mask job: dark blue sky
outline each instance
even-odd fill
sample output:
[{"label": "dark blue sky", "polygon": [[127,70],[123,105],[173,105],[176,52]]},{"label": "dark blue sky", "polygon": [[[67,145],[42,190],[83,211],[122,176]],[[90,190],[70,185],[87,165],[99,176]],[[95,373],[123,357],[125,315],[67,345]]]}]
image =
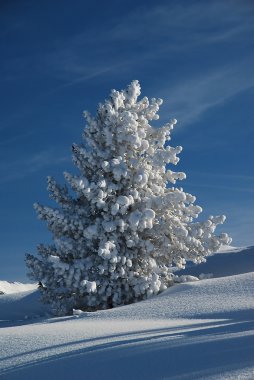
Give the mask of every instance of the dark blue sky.
[{"label": "dark blue sky", "polygon": [[63,184],[62,172],[66,170],[73,171],[70,148],[73,142],[80,142],[83,127],[82,112],[84,108],[95,113],[97,104],[108,96],[110,88],[123,89],[132,79],[138,79],[142,87],[142,95],[150,97],[160,97],[165,100],[160,113],[162,123],[175,116],[179,122],[173,136],[172,145],[183,145],[181,160],[177,169],[186,172],[188,178],[178,185],[197,196],[197,203],[205,209],[200,218],[213,214],[226,214],[228,219],[221,230],[229,233],[233,239],[232,245],[252,245],[254,241],[254,172],[253,165],[254,121],[253,103],[254,85],[254,2],[241,0],[199,1],[184,0],[172,1],[134,1],[36,0],[1,0],[0,5],[0,82],[1,105],[0,122],[0,201],[1,205],[0,224],[1,237],[0,242],[0,279],[24,281],[26,272],[24,261],[25,252],[35,253],[37,244],[51,240],[44,223],[37,220],[32,203],[50,204],[46,189],[46,175],[53,175]]}]

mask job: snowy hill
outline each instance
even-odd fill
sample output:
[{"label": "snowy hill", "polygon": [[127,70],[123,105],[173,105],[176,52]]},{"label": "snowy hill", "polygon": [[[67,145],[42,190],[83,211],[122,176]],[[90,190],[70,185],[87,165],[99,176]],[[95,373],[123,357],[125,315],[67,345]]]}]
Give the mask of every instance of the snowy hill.
[{"label": "snowy hill", "polygon": [[187,265],[186,270],[182,271],[178,271],[177,274],[180,275],[187,273],[194,276],[198,276],[203,273],[203,274],[207,274],[211,273],[215,277],[221,277],[252,272],[254,271],[254,247],[248,247],[239,249],[234,247],[224,247],[219,253],[209,257],[207,262],[198,265],[192,264]]},{"label": "snowy hill", "polygon": [[25,380],[34,378],[38,380],[47,378],[66,379],[77,377],[91,379],[176,379],[254,379],[254,247],[241,249],[230,249],[209,258],[206,264],[188,268],[185,273],[195,275],[213,273],[214,277],[210,279],[178,284],[159,295],[142,302],[109,310],[92,313],[75,312],[74,317],[50,318],[47,307],[40,304],[38,290],[33,290],[0,296],[0,334],[1,338],[0,355],[0,378]]},{"label": "snowy hill", "polygon": [[35,290],[37,288],[37,284],[24,284],[17,282],[9,283],[11,282],[4,281],[0,281],[0,294],[10,294],[14,293],[27,291],[31,290]]}]

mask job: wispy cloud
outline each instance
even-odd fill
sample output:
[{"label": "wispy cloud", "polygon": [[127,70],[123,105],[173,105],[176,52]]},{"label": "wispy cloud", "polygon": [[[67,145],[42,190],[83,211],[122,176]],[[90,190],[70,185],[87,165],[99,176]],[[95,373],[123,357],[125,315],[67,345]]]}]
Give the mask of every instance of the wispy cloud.
[{"label": "wispy cloud", "polygon": [[214,173],[206,172],[201,172],[191,171],[187,173],[187,187],[203,188],[210,189],[216,192],[218,189],[218,193],[221,190],[226,192],[233,193],[231,192],[244,193],[249,194],[249,198],[254,192],[254,185],[253,187],[254,176],[251,175],[231,174],[219,172]]},{"label": "wispy cloud", "polygon": [[[161,38],[166,37],[173,47],[180,49],[185,49],[188,44],[191,48],[195,44],[207,44],[234,37],[253,27],[251,16],[248,8],[240,6],[233,2],[228,2],[214,1],[212,2],[203,2],[167,3],[146,7],[138,7],[133,11],[129,13],[108,31],[104,37],[113,41],[127,41],[147,38],[149,42],[153,38],[158,45]],[[156,44],[151,46],[155,48]],[[242,23],[243,19],[246,22]]]},{"label": "wispy cloud", "polygon": [[254,73],[253,66],[250,61],[254,61],[254,57],[252,55],[250,60],[245,60],[233,65],[228,65],[221,67],[209,72],[205,72],[195,77],[178,84],[171,88],[165,89],[161,92],[164,96],[166,103],[174,113],[180,120],[183,125],[186,125],[201,117],[206,111],[213,107],[221,105],[238,94],[244,91],[254,87]]},{"label": "wispy cloud", "polygon": [[[105,75],[115,77],[138,71],[141,66],[166,60],[171,56],[183,54],[185,59],[188,52],[195,48],[202,49],[212,45],[216,46],[221,43],[241,41],[254,28],[248,6],[241,6],[236,2],[227,2],[215,1],[208,3],[197,2],[187,4],[184,8],[180,5],[171,3],[146,7],[139,7],[123,16],[115,25],[110,25],[104,30],[88,30],[84,33],[72,37],[52,53],[44,57],[45,67],[50,66],[56,76],[64,82],[52,90],[56,91]],[[181,125],[187,125],[200,118],[210,109],[223,104],[236,95],[254,86],[253,56],[247,56],[234,61],[226,59],[213,69],[204,67],[198,72],[196,70],[172,80],[172,75],[165,74],[165,79],[161,88],[155,90],[165,101],[165,105],[172,111],[172,115],[180,120]],[[135,50],[135,54],[129,55],[129,49],[122,49],[126,45]]]},{"label": "wispy cloud", "polygon": [[[33,135],[34,135],[34,131],[28,130],[24,130],[26,131],[22,131],[22,133],[16,133],[15,135],[5,139],[2,139],[2,141],[0,141],[0,148],[2,149],[25,140],[29,137]],[[1,124],[0,126],[0,131],[6,129],[6,125],[1,128]]]},{"label": "wispy cloud", "polygon": [[117,22],[107,21],[99,29],[97,25],[77,35],[73,35],[63,41],[52,41],[48,51],[42,55],[37,55],[38,67],[43,68],[61,80],[65,81],[65,85],[69,86],[105,75],[120,75],[124,67],[129,72],[135,70],[139,64],[149,64],[149,61],[160,61],[176,54],[186,53],[196,47],[202,48],[214,44],[241,39],[246,31],[254,30],[248,10],[233,3],[216,1],[208,3],[196,2],[186,3],[184,7],[180,4],[171,3],[146,7],[137,5],[134,10],[125,13]]},{"label": "wispy cloud", "polygon": [[254,193],[254,188],[252,187],[247,187],[231,186],[216,184],[200,183],[196,183],[195,181],[195,184],[189,183],[188,186],[198,188],[207,188],[215,190],[224,190],[232,192],[233,192]]},{"label": "wispy cloud", "polygon": [[239,174],[232,174],[224,173],[216,172],[218,173],[203,172],[191,171],[191,175],[194,175],[199,177],[212,178],[220,178],[234,180],[250,181],[254,181],[254,176],[243,175]]},{"label": "wispy cloud", "polygon": [[[152,73],[156,63],[165,62],[165,67],[171,57],[177,56],[179,61],[188,59],[188,53],[197,48],[201,51],[209,46],[217,46],[221,43],[243,41],[246,35],[250,36],[254,27],[251,9],[251,5],[244,5],[237,1],[222,2],[217,0],[212,2],[185,2],[183,7],[182,2],[168,2],[146,6],[137,5],[129,11],[123,12],[121,17],[117,19],[105,20],[104,25],[85,27],[83,32],[64,39],[53,39],[43,51],[37,50],[21,57],[16,56],[14,62],[2,60],[5,73],[4,79],[9,78],[15,79],[15,75],[22,75],[26,72],[25,68],[33,67],[33,74],[45,75],[57,80],[44,94],[45,98],[48,94],[88,81],[97,79],[103,76],[117,78],[125,76],[129,78],[130,74],[136,78],[136,73],[142,73],[142,67],[148,68],[148,72]],[[201,117],[208,110],[225,102],[232,97],[254,86],[253,64],[254,58],[246,53],[245,57],[233,61],[225,59],[223,62],[217,63],[216,68],[201,67],[199,73],[195,68],[195,63],[189,73],[175,76],[165,71],[165,77],[162,85],[158,83],[159,88],[155,89],[159,96],[164,98],[166,105],[184,126]]]},{"label": "wispy cloud", "polygon": [[70,158],[61,154],[57,153],[52,149],[50,150],[42,151],[34,154],[28,157],[23,158],[17,161],[8,162],[4,164],[0,164],[0,184],[5,184],[9,182],[21,179],[33,174],[38,171],[39,171],[48,166],[58,165],[64,162],[67,162]]}]

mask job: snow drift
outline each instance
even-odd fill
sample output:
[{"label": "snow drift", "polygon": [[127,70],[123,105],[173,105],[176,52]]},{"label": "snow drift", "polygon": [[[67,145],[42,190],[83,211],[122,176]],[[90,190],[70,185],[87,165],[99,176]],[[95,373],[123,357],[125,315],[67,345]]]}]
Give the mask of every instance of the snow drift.
[{"label": "snow drift", "polygon": [[[47,378],[68,379],[81,376],[89,379],[189,379],[254,379],[254,297],[254,247],[235,252],[220,253],[210,258],[200,272],[210,273],[216,262],[221,271],[214,274],[214,278],[176,285],[157,296],[145,301],[109,310],[87,313],[76,310],[72,317],[50,318],[47,309],[38,302],[38,290],[0,296],[0,334],[1,338],[0,357],[0,376],[6,380],[15,379],[19,380],[36,378],[38,380]],[[187,274],[195,269],[188,268]]]},{"label": "snow drift", "polygon": [[31,290],[35,290],[37,288],[37,284],[23,284],[19,282],[11,282],[11,283],[7,281],[0,281],[0,294],[9,294]]}]

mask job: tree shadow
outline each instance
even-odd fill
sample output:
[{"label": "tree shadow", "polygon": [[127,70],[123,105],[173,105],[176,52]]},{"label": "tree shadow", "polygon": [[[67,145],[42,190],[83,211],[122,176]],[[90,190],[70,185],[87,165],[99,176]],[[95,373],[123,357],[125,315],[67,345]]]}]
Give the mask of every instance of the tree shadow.
[{"label": "tree shadow", "polygon": [[[28,360],[2,372],[6,379],[29,378],[36,376],[37,380],[43,379],[47,376],[62,376],[66,379],[71,378],[71,372],[84,373],[88,379],[143,379],[149,380],[158,379],[200,379],[212,374],[222,373],[224,371],[240,370],[254,365],[253,353],[254,349],[254,320],[241,321],[237,318],[226,321],[218,321],[167,328],[140,330],[89,339],[78,340],[18,354],[3,359],[13,361],[13,359],[28,356]],[[71,345],[71,352],[57,352],[69,348]]]}]

